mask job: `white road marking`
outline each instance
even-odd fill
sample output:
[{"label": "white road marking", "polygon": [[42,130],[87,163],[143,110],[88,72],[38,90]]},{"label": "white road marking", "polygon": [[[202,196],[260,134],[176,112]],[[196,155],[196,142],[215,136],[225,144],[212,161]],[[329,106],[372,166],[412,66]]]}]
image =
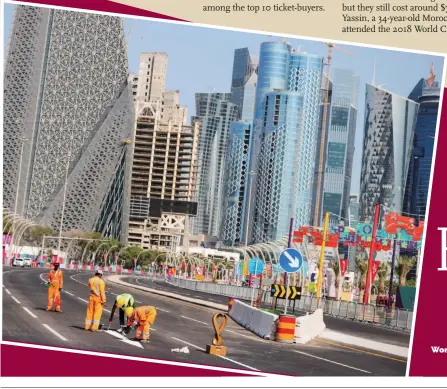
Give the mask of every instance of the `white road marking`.
[{"label": "white road marking", "polygon": [[86,303],[88,303],[88,301],[82,298],[78,297],[77,296],[78,299]]},{"label": "white road marking", "polygon": [[130,340],[115,331],[109,330],[103,331],[109,334],[120,339],[121,339],[121,341],[127,344],[140,348],[144,348],[140,343],[140,342]]},{"label": "white road marking", "polygon": [[159,310],[166,313],[170,313],[170,311],[167,311],[167,310],[156,307],[153,307],[157,310]]},{"label": "white road marking", "polygon": [[195,319],[194,319],[184,316],[180,316],[180,317],[196,322],[206,325],[207,325],[209,324]]},{"label": "white road marking", "polygon": [[16,297],[12,296],[11,297],[16,303],[21,304],[20,302]]},{"label": "white road marking", "polygon": [[220,302],[220,301],[215,299],[209,298],[208,299],[212,301]]},{"label": "white road marking", "polygon": [[72,279],[74,281],[83,285],[86,285],[87,287],[88,284],[81,282],[73,278],[75,276],[71,276],[70,279]]},{"label": "white road marking", "polygon": [[61,340],[66,341],[67,341],[67,339],[61,335],[56,331],[50,327],[50,326],[46,324],[42,324],[45,328],[61,339]]},{"label": "white road marking", "polygon": [[32,317],[36,318],[38,317],[27,308],[26,307],[22,307],[26,312],[32,316]]},{"label": "white road marking", "polygon": [[[246,365],[234,360],[227,357],[221,356],[217,356],[223,359],[231,362],[244,367],[251,370],[258,371],[260,370],[250,366]],[[173,339],[183,343],[196,348],[203,351],[207,351],[205,349],[188,342],[185,341],[174,337],[171,338]]]},{"label": "white road marking", "polygon": [[224,330],[223,335],[225,332],[229,332],[235,334],[239,336],[242,336],[248,338],[252,340],[258,341],[264,343],[269,343],[271,342],[261,339],[260,339],[256,337],[243,334],[235,331],[229,330]]},{"label": "white road marking", "polygon": [[40,278],[43,282],[47,282],[48,281],[42,278],[43,275],[47,275],[47,273],[42,273],[40,274]]},{"label": "white road marking", "polygon": [[110,294],[117,295],[117,294],[113,292],[109,292],[112,293]]},{"label": "white road marking", "polygon": [[337,362],[327,359],[310,354],[303,352],[295,350],[292,350],[296,353],[297,353],[310,357],[325,361],[331,363],[341,366],[351,369],[359,371],[370,374],[372,374],[371,372],[357,368],[347,365]]},{"label": "white road marking", "polygon": [[11,292],[7,289],[5,287],[5,291],[10,295],[11,295]]},{"label": "white road marking", "polygon": [[141,301],[135,300],[135,302],[140,303],[141,303]]},{"label": "white road marking", "polygon": [[76,296],[72,293],[67,291],[63,291],[66,293],[72,296]]}]

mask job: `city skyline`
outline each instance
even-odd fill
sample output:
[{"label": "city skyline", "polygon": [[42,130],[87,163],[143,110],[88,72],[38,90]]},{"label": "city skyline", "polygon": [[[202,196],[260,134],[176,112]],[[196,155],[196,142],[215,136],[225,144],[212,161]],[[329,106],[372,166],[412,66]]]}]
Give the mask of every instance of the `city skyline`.
[{"label": "city skyline", "polygon": [[[265,41],[279,41],[280,37],[273,37],[262,34],[233,31],[180,24],[145,20],[134,20],[130,18],[123,18],[128,44],[128,57],[130,73],[138,73],[139,57],[142,52],[164,52],[168,54],[168,75],[166,81],[166,90],[181,90],[180,105],[188,108],[188,120],[195,115],[195,93],[229,93],[231,90],[234,50],[247,47],[252,55],[258,56],[261,43]],[[352,180],[351,193],[358,193],[360,185],[360,172],[364,110],[362,98],[365,93],[366,83],[371,83],[374,73],[377,85],[384,85],[390,92],[403,96],[408,96],[417,82],[428,74],[432,61],[434,65],[435,73],[440,81],[443,68],[443,57],[382,49],[367,48],[348,45],[340,45],[356,55],[350,56],[335,50],[333,56],[333,67],[351,69],[359,76],[359,98]],[[301,50],[309,53],[326,57],[328,48],[320,42],[287,38],[294,48],[301,46]],[[5,4],[5,51],[8,37],[13,5]],[[201,58],[205,56],[207,61],[186,61],[185,58]],[[148,39],[152,36],[164,37],[158,40]],[[207,46],[206,54],[202,49]],[[405,71],[401,70],[405,63]],[[206,35],[202,32],[206,28]]]}]

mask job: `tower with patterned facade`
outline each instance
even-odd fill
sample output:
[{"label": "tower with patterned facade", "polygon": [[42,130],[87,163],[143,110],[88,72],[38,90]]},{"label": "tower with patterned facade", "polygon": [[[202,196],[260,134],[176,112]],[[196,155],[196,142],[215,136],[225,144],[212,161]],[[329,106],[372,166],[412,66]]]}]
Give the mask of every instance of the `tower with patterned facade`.
[{"label": "tower with patterned facade", "polygon": [[253,127],[253,119],[258,67],[258,58],[251,55],[248,48],[235,49],[231,90],[232,92],[232,102],[238,106],[238,121],[231,124],[225,172],[223,215],[220,237],[224,244],[231,246],[241,243],[245,238],[245,213],[248,200],[248,180],[250,180],[250,152]]},{"label": "tower with patterned facade", "polygon": [[413,147],[413,139],[419,104],[409,99],[392,93],[374,85],[366,84],[364,132],[362,164],[360,188],[359,222],[372,221],[374,210],[377,203],[381,204],[386,209],[401,213],[403,209],[403,201]]},{"label": "tower with patterned facade", "polygon": [[230,93],[196,93],[196,116],[192,117],[192,124],[200,122],[200,131],[198,149],[199,156],[198,161],[199,167],[198,180],[198,214],[193,226],[194,234],[201,234],[211,237],[219,237],[223,218],[224,184],[226,162],[231,123],[238,119],[238,106],[231,102],[232,97]]},{"label": "tower with patterned facade", "polygon": [[[90,231],[95,227],[99,213],[121,163],[126,149],[124,140],[129,138],[133,117],[133,107],[127,82],[128,72],[127,53],[122,19],[118,17],[17,5],[10,33],[5,65],[4,92],[4,175],[3,194],[4,206],[13,210],[16,190],[19,184],[18,213],[25,217],[58,229],[61,222],[65,177],[68,176],[63,226],[64,231],[73,229]],[[26,139],[21,164],[20,153],[22,137]]]},{"label": "tower with patterned facade", "polygon": [[294,52],[288,43],[269,43],[261,45],[258,86],[256,99],[255,124],[251,163],[256,175],[251,237],[251,242],[264,242],[270,240],[278,240],[288,233],[289,220],[292,216],[296,226],[309,224],[310,216],[316,145],[317,141],[320,109],[320,92],[323,62],[323,58],[315,55]]}]

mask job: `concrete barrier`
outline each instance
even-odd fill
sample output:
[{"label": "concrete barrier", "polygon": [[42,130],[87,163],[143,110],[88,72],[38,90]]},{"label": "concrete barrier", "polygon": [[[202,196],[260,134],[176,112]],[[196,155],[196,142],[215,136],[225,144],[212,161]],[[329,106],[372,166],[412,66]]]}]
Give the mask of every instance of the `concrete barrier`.
[{"label": "concrete barrier", "polygon": [[259,336],[265,339],[273,340],[276,329],[275,323],[279,316],[254,308],[249,305],[237,300],[235,300],[229,315],[235,322]]},{"label": "concrete barrier", "polygon": [[323,309],[317,309],[314,313],[304,316],[298,317],[296,321],[295,334],[295,343],[304,344],[308,343],[312,339],[322,334],[326,327],[326,326],[323,320]]}]

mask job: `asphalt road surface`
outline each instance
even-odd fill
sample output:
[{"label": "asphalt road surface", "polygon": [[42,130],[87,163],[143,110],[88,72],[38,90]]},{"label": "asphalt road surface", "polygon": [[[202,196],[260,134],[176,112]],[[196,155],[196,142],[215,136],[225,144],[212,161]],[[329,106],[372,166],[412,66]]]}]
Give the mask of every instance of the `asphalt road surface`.
[{"label": "asphalt road surface", "polygon": [[[205,365],[298,376],[404,376],[406,369],[406,360],[394,356],[321,340],[314,340],[306,345],[291,345],[263,340],[236,324],[230,319],[223,333],[224,343],[228,350],[226,358],[205,354],[206,345],[211,343],[214,331],[210,321],[215,310],[169,298],[108,283],[107,287],[108,311],[112,307],[115,296],[126,291],[132,293],[139,305],[152,305],[156,307],[158,314],[152,330],[149,345],[122,339],[115,331],[95,333],[84,331],[83,326],[89,292],[86,283],[93,273],[85,272],[64,271],[64,287],[62,293],[62,313],[46,312],[47,289],[44,284],[48,270],[40,268],[34,269],[16,269],[3,267],[3,340],[110,353]],[[190,354],[173,353],[170,349],[181,348],[188,345]],[[107,324],[110,312],[104,311],[101,323]],[[116,312],[112,329],[117,329],[119,325]],[[159,287],[172,287],[160,282]]]},{"label": "asphalt road surface", "polygon": [[[371,339],[378,342],[386,343],[403,347],[409,347],[410,337],[410,333],[402,331],[390,329],[371,324],[351,321],[346,319],[336,318],[325,314],[324,319],[326,326],[329,330],[341,332],[351,336],[361,337]],[[125,282],[134,284],[138,286],[143,286],[163,291],[180,294],[190,298],[194,298],[219,304],[228,305],[229,297],[190,290],[172,285],[168,283],[162,278],[155,279],[151,277],[128,276],[124,276],[120,279]],[[296,310],[295,314],[299,315],[303,315],[306,313]],[[263,308],[272,308],[268,305],[264,305]]]}]

